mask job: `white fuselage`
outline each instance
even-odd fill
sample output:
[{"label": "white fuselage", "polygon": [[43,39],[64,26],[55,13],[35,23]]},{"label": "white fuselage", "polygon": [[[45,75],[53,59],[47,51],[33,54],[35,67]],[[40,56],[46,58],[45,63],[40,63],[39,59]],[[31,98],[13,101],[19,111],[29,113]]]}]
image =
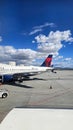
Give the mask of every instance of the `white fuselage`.
[{"label": "white fuselage", "polygon": [[49,67],[45,67],[31,66],[13,66],[5,64],[0,64],[0,75],[8,74],[12,74],[25,73],[35,73],[44,72],[48,70],[51,70],[53,68]]}]

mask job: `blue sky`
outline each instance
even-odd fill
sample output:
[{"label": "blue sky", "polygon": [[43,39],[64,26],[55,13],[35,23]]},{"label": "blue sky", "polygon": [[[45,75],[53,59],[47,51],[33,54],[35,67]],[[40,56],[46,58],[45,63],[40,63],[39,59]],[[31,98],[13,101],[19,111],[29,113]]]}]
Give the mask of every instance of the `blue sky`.
[{"label": "blue sky", "polygon": [[0,53],[0,62],[7,63],[10,61],[16,61],[17,64],[28,64],[26,65],[32,64],[37,65],[41,63],[46,56],[48,56],[48,54],[53,54],[53,64],[57,65],[58,66],[66,66],[73,67],[73,2],[70,0],[23,0],[1,0],[0,3]]}]

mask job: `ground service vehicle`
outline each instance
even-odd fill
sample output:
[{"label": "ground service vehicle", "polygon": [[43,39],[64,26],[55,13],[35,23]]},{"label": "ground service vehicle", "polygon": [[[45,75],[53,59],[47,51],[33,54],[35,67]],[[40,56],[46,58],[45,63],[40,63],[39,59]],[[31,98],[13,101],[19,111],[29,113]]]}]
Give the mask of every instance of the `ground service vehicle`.
[{"label": "ground service vehicle", "polygon": [[0,98],[6,98],[8,95],[8,90],[2,89],[0,89]]}]

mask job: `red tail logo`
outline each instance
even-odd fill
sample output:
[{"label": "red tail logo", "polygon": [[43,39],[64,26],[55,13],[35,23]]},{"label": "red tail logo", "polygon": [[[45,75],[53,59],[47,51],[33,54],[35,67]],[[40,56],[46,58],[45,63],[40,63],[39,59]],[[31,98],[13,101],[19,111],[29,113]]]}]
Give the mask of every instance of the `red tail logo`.
[{"label": "red tail logo", "polygon": [[50,66],[51,64],[52,58],[47,58],[45,61],[46,67]]},{"label": "red tail logo", "polygon": [[52,59],[52,55],[49,55],[45,60],[41,66],[50,67],[51,65]]}]

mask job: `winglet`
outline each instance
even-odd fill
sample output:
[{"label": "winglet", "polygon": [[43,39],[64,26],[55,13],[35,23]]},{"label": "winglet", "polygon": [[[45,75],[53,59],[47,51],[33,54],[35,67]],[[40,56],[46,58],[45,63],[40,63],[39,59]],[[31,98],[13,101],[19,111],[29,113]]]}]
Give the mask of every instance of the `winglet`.
[{"label": "winglet", "polygon": [[52,55],[49,55],[42,64],[41,66],[48,67],[52,66],[51,65],[52,59]]}]

